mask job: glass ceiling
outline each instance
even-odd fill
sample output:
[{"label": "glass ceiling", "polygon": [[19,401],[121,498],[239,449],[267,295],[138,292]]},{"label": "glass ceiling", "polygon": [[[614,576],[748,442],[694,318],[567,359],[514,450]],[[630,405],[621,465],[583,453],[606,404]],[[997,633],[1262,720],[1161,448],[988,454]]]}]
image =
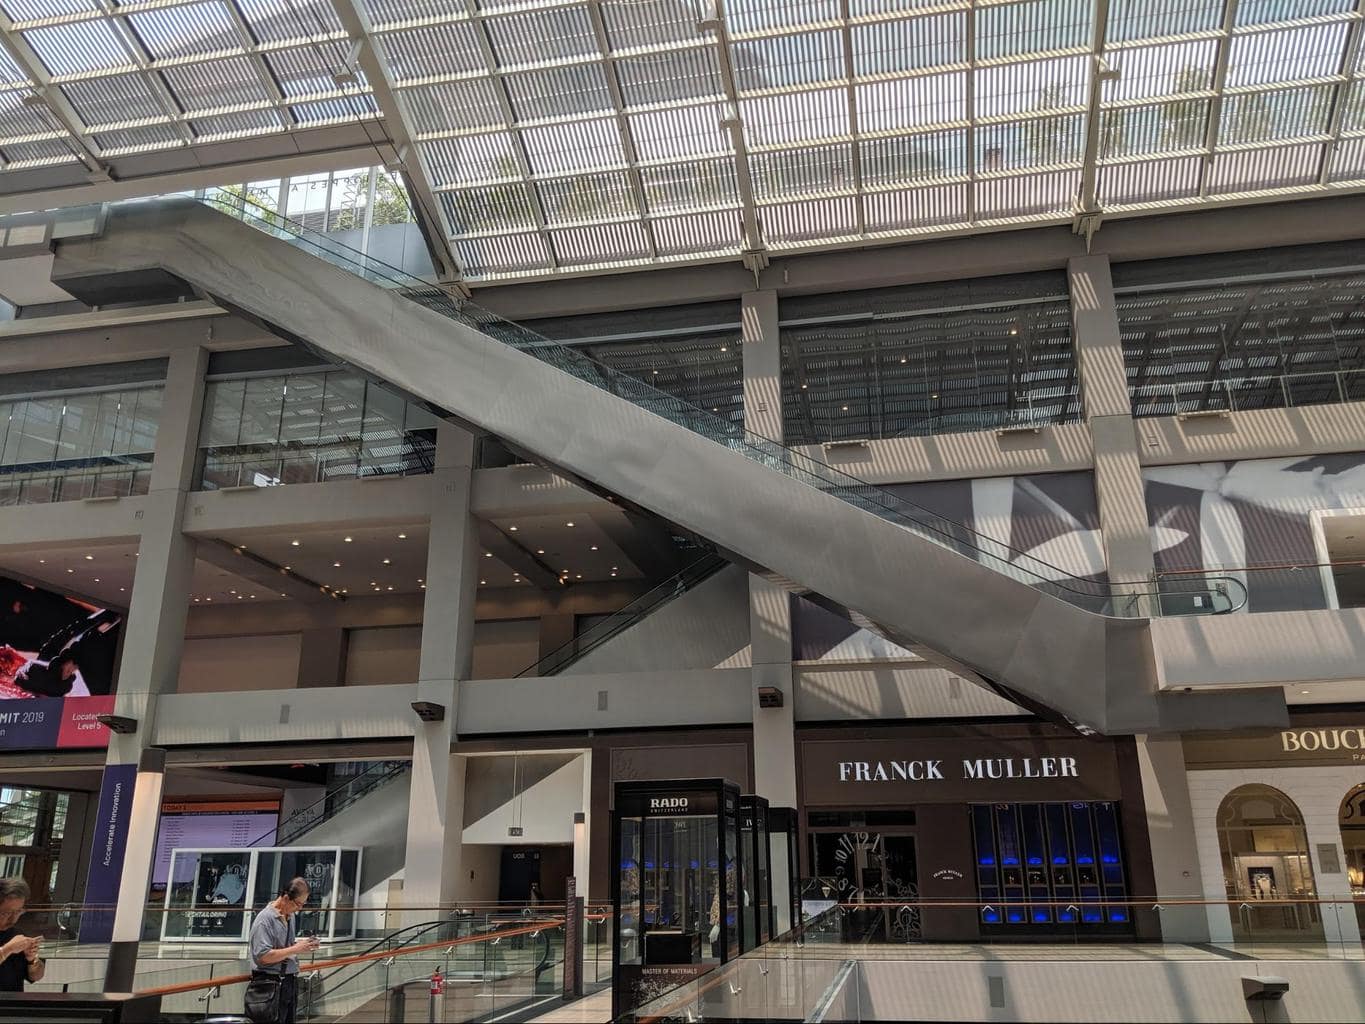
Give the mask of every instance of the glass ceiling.
[{"label": "glass ceiling", "polygon": [[1359,0],[420,0],[0,0],[0,184],[14,170],[79,161],[96,174],[127,154],[188,148],[344,122],[382,122],[402,153],[414,200],[444,227],[454,260],[469,280],[521,277],[713,258],[763,264],[769,253],[1006,224],[1068,222],[1073,216],[1365,186],[1365,53]]}]

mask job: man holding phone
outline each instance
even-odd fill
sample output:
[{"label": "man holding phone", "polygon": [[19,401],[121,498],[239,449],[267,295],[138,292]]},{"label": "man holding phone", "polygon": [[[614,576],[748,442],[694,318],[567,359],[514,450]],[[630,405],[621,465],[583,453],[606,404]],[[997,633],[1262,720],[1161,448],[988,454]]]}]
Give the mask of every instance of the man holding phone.
[{"label": "man holding phone", "polygon": [[279,976],[279,1014],[275,1024],[295,1024],[297,997],[298,956],[318,949],[319,940],[312,936],[296,939],[292,917],[306,905],[310,891],[306,881],[300,877],[290,880],[275,900],[268,904],[255,918],[251,927],[249,944],[254,976]]},{"label": "man holding phone", "polygon": [[45,962],[39,955],[41,939],[22,934],[15,927],[24,910],[31,891],[25,881],[15,878],[2,878],[0,882],[0,992],[23,992],[26,983],[37,983],[45,975]]}]

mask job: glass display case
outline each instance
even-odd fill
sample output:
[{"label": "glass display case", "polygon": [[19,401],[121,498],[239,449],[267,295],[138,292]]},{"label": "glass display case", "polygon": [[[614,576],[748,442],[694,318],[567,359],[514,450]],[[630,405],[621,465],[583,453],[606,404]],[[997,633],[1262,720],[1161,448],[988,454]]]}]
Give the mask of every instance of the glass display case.
[{"label": "glass display case", "polygon": [[773,909],[768,814],[768,803],[765,798],[753,795],[743,795],[740,800],[741,880],[741,951],[747,952],[768,941],[773,936]]},{"label": "glass display case", "polygon": [[234,942],[246,941],[254,914],[274,899],[291,879],[302,876],[310,885],[309,901],[295,916],[295,931],[299,936],[313,934],[325,942],[355,938],[355,901],[359,885],[362,855],[360,849],[337,847],[290,847],[237,849],[175,849],[171,855],[161,932],[162,940]]},{"label": "glass display case", "polygon": [[654,996],[740,954],[740,933],[737,897],[740,891],[739,787],[718,778],[657,782],[616,783],[613,808],[611,892],[615,912],[613,935],[613,1018],[628,1012]]},{"label": "glass display case", "polygon": [[768,828],[770,855],[774,937],[781,936],[801,923],[797,823],[797,814],[794,808],[775,807],[768,810]]}]

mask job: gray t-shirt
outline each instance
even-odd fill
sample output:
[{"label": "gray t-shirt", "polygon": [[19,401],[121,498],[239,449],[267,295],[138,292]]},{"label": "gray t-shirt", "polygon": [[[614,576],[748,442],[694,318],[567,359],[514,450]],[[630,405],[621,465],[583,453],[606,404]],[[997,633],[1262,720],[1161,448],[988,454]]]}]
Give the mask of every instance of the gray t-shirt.
[{"label": "gray t-shirt", "polygon": [[266,952],[291,946],[296,942],[292,915],[286,922],[272,903],[260,911],[253,921],[250,931],[249,945],[253,969],[265,972],[285,974],[296,974],[300,971],[297,956],[292,956],[276,964],[262,965],[259,958]]}]

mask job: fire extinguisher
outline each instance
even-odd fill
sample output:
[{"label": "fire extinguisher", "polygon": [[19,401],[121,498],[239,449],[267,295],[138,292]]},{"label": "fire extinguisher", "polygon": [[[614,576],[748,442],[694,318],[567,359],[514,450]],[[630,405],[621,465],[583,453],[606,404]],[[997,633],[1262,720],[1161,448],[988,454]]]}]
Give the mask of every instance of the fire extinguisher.
[{"label": "fire extinguisher", "polygon": [[438,966],[434,972],[430,979],[430,995],[434,997],[443,995],[444,991],[444,979]]}]

